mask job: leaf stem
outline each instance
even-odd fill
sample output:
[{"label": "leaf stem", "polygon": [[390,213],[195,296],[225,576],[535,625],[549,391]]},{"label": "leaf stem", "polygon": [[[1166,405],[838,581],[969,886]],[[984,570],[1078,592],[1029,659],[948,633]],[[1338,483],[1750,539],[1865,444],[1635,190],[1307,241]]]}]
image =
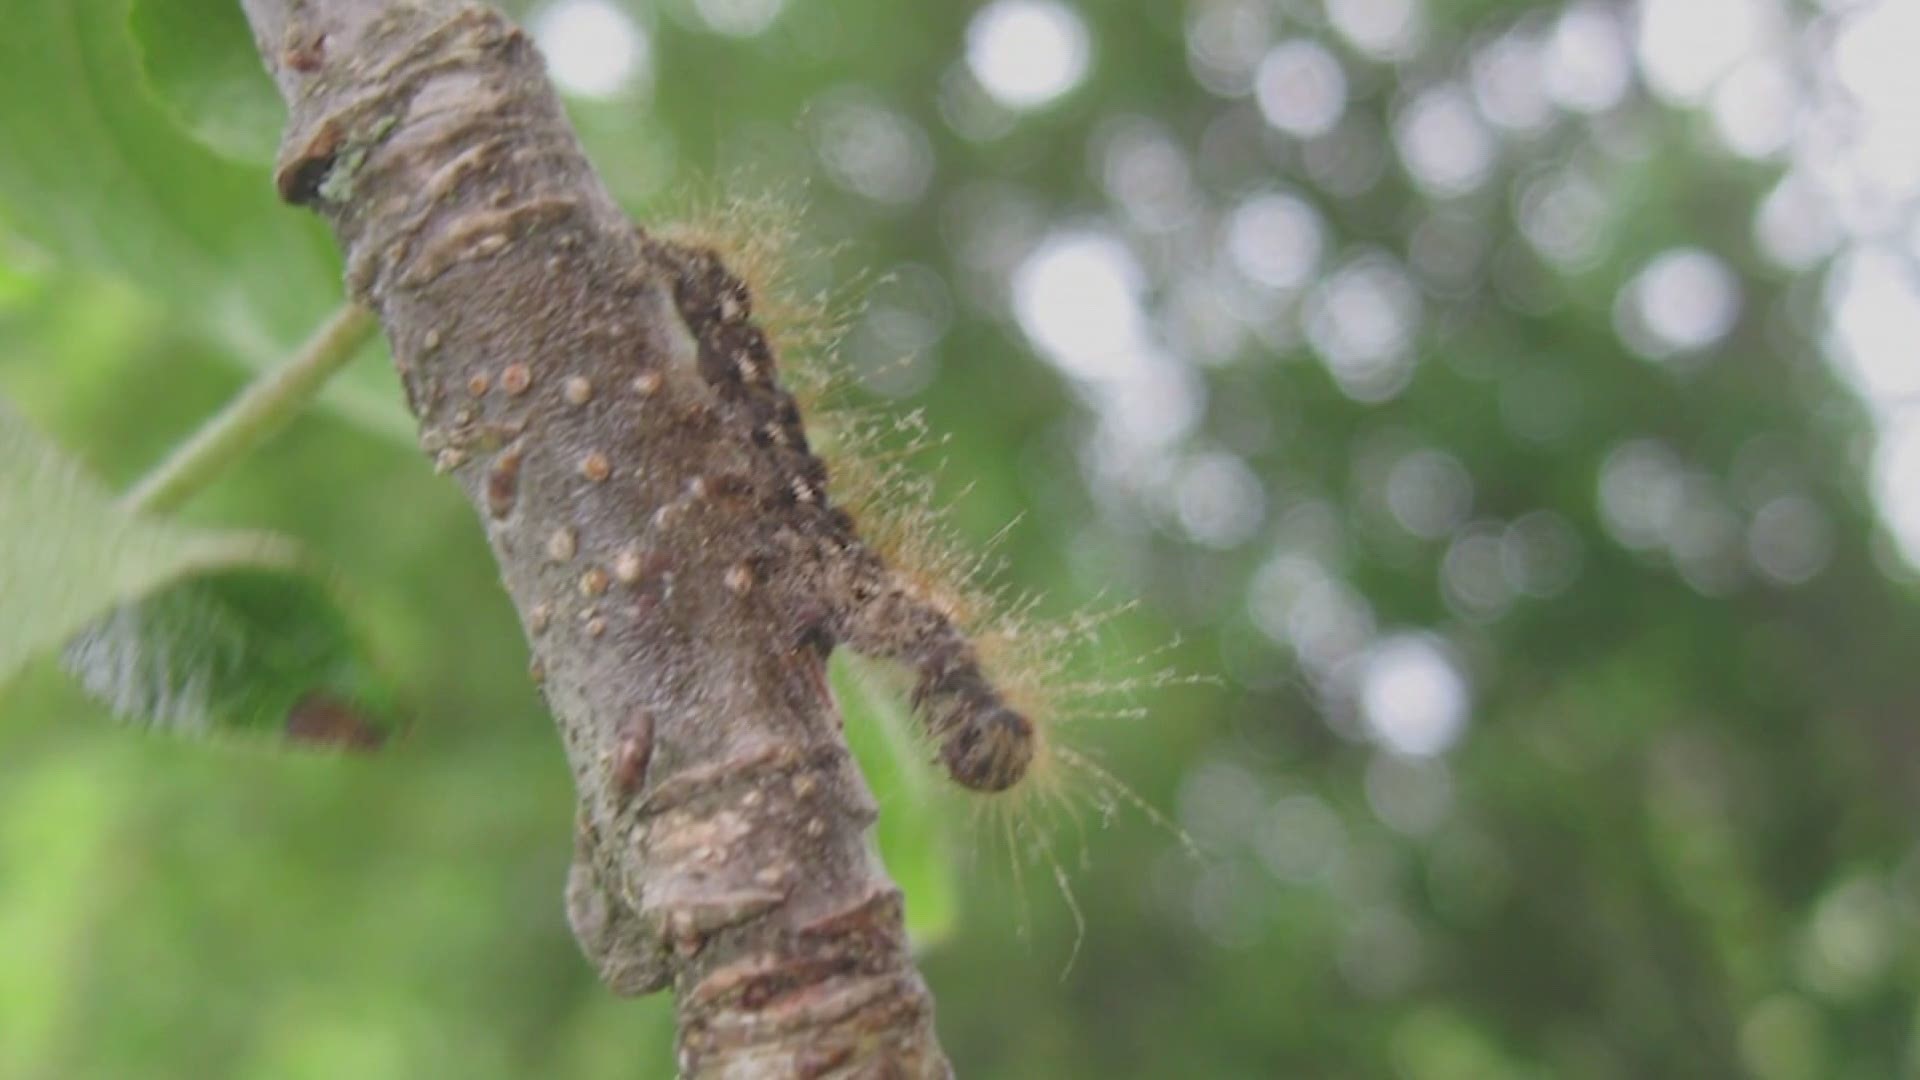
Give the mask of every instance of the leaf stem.
[{"label": "leaf stem", "polygon": [[377,324],[369,310],[351,302],[338,307],[287,362],[259,377],[134,485],[121,502],[136,513],[168,512],[206,486],[214,476],[252,450],[293,416],[371,337]]}]

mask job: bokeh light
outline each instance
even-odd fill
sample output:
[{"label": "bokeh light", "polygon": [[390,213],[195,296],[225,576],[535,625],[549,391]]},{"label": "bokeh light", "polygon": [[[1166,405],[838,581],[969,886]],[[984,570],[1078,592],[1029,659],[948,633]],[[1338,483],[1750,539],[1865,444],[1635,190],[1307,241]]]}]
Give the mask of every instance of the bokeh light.
[{"label": "bokeh light", "polygon": [[786,5],[786,0],[694,0],[694,10],[707,26],[720,33],[741,37],[751,37],[765,32],[779,16]]},{"label": "bokeh light", "polygon": [[651,57],[647,34],[625,10],[609,0],[560,0],[538,11],[529,25],[556,83],[567,92],[585,97],[609,98],[644,82],[650,73]]},{"label": "bokeh light", "polygon": [[1344,111],[1347,94],[1347,78],[1337,59],[1324,46],[1309,40],[1290,40],[1277,45],[1261,59],[1253,80],[1259,109],[1269,124],[1285,133],[1306,139],[1330,132]]},{"label": "bokeh light", "polygon": [[967,27],[966,64],[987,93],[1003,105],[1024,110],[1042,106],[1068,92],[1084,78],[1090,62],[1090,37],[1085,24],[1071,6],[1056,0],[995,0],[977,12]]},{"label": "bokeh light", "polygon": [[1360,701],[1368,731],[1385,747],[1403,755],[1426,757],[1445,752],[1464,732],[1471,703],[1465,678],[1443,649],[1431,639],[1421,635],[1391,635],[1372,646],[1362,661]]}]

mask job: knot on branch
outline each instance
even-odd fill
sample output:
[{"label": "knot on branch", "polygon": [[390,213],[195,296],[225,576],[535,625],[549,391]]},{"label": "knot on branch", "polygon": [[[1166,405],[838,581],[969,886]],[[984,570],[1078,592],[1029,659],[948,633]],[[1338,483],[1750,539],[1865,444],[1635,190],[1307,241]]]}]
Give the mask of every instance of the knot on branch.
[{"label": "knot on branch", "polygon": [[570,928],[588,961],[594,966],[605,986],[620,996],[639,996],[663,990],[672,981],[671,968],[660,934],[640,919],[627,899],[614,890],[599,838],[583,812],[576,829],[575,854],[566,882],[565,903]]}]

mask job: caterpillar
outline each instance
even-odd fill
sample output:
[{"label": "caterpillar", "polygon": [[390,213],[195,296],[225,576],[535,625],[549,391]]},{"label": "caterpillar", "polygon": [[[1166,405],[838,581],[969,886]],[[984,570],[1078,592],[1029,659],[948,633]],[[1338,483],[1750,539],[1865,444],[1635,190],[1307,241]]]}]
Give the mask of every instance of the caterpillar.
[{"label": "caterpillar", "polygon": [[1040,818],[1055,817],[1077,828],[1086,810],[1106,819],[1121,805],[1130,805],[1192,847],[1186,835],[1091,756],[1057,738],[1058,725],[1088,718],[1138,717],[1129,700],[1148,689],[1194,680],[1165,669],[1129,677],[1082,676],[1083,652],[1128,605],[1052,618],[1041,615],[1041,599],[994,589],[995,547],[1017,521],[984,544],[969,543],[948,523],[931,473],[918,464],[940,444],[920,412],[897,414],[853,401],[849,371],[835,351],[858,307],[827,293],[805,294],[794,285],[792,261],[802,215],[793,201],[758,195],[695,208],[653,242],[669,246],[682,304],[724,327],[698,344],[703,374],[752,402],[757,445],[783,458],[781,474],[793,477],[782,502],[818,526],[825,571],[793,600],[805,633],[823,653],[838,645],[905,669],[912,681],[906,693],[935,759],[962,788],[996,797],[979,807],[1011,848],[1029,850],[1050,863],[1065,894],[1065,878]]}]

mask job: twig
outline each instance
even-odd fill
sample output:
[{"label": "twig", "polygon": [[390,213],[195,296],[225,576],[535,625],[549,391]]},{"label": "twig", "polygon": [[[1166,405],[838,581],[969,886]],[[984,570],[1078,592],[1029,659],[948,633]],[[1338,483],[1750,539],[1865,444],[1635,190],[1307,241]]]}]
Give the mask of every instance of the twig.
[{"label": "twig", "polygon": [[371,313],[357,304],[347,303],[335,311],[298,352],[281,366],[261,375],[134,485],[121,501],[132,510],[149,513],[168,512],[204,487],[215,475],[250,451],[294,415],[372,336],[377,326]]}]

